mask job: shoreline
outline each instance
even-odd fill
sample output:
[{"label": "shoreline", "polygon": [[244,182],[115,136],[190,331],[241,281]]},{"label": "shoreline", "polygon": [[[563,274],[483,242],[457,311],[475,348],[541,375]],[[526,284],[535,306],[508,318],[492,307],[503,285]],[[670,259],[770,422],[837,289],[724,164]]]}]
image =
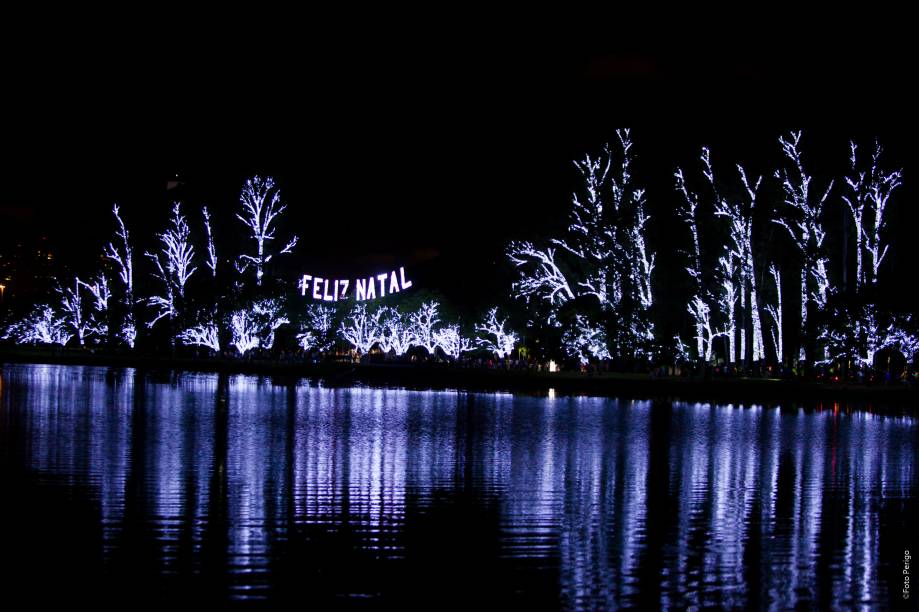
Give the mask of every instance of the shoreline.
[{"label": "shoreline", "polygon": [[359,364],[332,362],[316,364],[273,361],[180,358],[48,351],[20,350],[0,350],[0,363],[70,365],[255,375],[309,379],[331,387],[363,385],[421,390],[449,390],[574,395],[644,399],[659,398],[706,401],[757,403],[770,402],[867,404],[868,409],[888,407],[913,412],[919,407],[919,389],[902,384],[873,386],[807,381],[752,378],[718,378],[656,377],[646,374],[555,372],[469,368],[457,368],[441,364]]}]

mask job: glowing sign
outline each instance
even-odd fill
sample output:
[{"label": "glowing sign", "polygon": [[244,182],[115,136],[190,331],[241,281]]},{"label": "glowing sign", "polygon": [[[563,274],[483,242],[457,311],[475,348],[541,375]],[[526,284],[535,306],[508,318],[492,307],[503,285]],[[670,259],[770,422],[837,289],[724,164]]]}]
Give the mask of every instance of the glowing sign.
[{"label": "glowing sign", "polygon": [[358,301],[366,301],[384,297],[388,294],[397,293],[412,287],[412,281],[406,279],[404,266],[399,269],[373,276],[351,280],[347,279],[332,279],[304,274],[300,283],[301,295],[305,296],[309,294],[314,300],[333,301],[352,299]]}]

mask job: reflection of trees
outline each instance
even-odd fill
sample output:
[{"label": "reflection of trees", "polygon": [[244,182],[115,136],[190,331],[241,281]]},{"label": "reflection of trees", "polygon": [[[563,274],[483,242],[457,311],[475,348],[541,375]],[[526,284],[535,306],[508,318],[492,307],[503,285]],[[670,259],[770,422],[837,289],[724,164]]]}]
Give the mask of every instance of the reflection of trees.
[{"label": "reflection of trees", "polygon": [[[581,606],[753,607],[884,599],[886,572],[905,531],[903,507],[916,507],[912,422],[862,413],[779,411],[773,408],[612,401],[589,398],[532,399],[507,395],[367,389],[333,389],[248,377],[184,375],[158,380],[150,373],[30,365],[3,370],[3,465],[89,500],[68,524],[89,526],[85,543],[98,537],[109,584],[130,597],[195,599],[206,596],[310,597],[318,606],[340,604],[342,594],[359,594],[395,604],[448,589],[470,603],[491,587],[502,604]],[[50,521],[50,512],[37,513],[34,521]]]},{"label": "reflection of trees", "polygon": [[[228,561],[227,556],[229,525],[227,503],[229,379],[226,373],[218,374],[213,400],[213,425],[211,441],[213,456],[213,463],[210,473],[198,476],[207,482],[206,519],[200,531],[200,567],[206,583],[212,587],[214,594],[221,593],[226,586],[225,566]],[[202,439],[202,444],[208,443]]]}]

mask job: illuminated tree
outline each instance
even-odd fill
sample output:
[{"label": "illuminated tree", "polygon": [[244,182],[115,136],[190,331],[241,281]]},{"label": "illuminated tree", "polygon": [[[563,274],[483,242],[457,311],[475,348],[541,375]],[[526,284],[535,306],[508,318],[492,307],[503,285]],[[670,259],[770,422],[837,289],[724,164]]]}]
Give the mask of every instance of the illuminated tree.
[{"label": "illuminated tree", "polygon": [[185,330],[178,337],[184,344],[208,347],[216,352],[220,352],[219,331],[218,326],[212,322],[201,324]]},{"label": "illuminated tree", "polygon": [[476,343],[489,351],[495,353],[499,359],[503,358],[511,354],[518,339],[518,337],[512,332],[504,330],[507,319],[502,320],[498,320],[497,315],[497,309],[496,307],[489,310],[484,324],[477,324],[475,328],[477,332],[482,332],[489,336],[493,336],[495,338],[478,338]]},{"label": "illuminated tree", "polygon": [[97,312],[105,312],[108,308],[108,304],[111,294],[108,286],[108,282],[104,274],[100,273],[91,284],[78,280],[78,282],[90,292],[94,298],[94,307]]},{"label": "illuminated tree", "polygon": [[268,350],[272,348],[274,343],[276,330],[290,321],[282,314],[282,305],[279,300],[271,298],[254,301],[249,308],[236,310],[230,315],[231,343],[243,356],[247,351],[257,348]]},{"label": "illuminated tree", "polygon": [[[849,211],[855,227],[856,241],[856,288],[860,290],[866,284],[875,285],[878,279],[878,270],[888,251],[889,246],[883,240],[882,231],[885,225],[885,214],[891,194],[902,184],[902,170],[888,172],[880,168],[881,146],[877,142],[867,170],[859,170],[857,162],[857,145],[850,141],[850,173],[846,178],[847,191],[842,197]],[[863,256],[867,257],[868,265],[863,267]]]},{"label": "illuminated tree", "polygon": [[875,304],[880,267],[889,249],[883,231],[886,224],[885,216],[891,195],[902,183],[902,170],[890,171],[881,169],[880,162],[883,148],[876,142],[870,161],[860,168],[858,157],[858,148],[854,142],[850,142],[850,172],[846,179],[846,190],[842,197],[855,228],[856,277],[854,298],[850,296],[831,305],[827,326],[821,329],[821,338],[828,346],[822,362],[851,359],[863,367],[873,368],[874,356],[878,351],[890,348],[898,349],[908,358],[912,356],[911,350],[915,337],[905,330],[911,325],[908,319],[895,317]]},{"label": "illuminated tree", "polygon": [[691,361],[691,356],[689,348],[682,340],[678,334],[673,337],[674,343],[673,345],[676,358],[675,363],[687,363]]},{"label": "illuminated tree", "polygon": [[[685,202],[679,213],[691,230],[693,249],[687,269],[696,286],[689,311],[693,314],[696,331],[697,353],[700,357],[706,352],[704,346],[707,336],[703,314],[711,327],[714,306],[719,303],[718,316],[726,320],[722,334],[728,338],[727,362],[747,360],[747,336],[746,315],[751,318],[752,336],[750,355],[754,362],[765,358],[753,253],[753,223],[758,191],[763,177],[750,181],[743,166],[736,164],[743,195],[736,199],[725,197],[719,189],[711,162],[710,149],[703,147],[701,155],[702,173],[710,191],[713,215],[727,220],[730,246],[724,247],[727,252],[717,258],[718,268],[714,274],[706,275],[703,269],[703,255],[699,237],[698,220],[700,201],[698,195],[689,189],[681,168],[676,173],[677,190],[683,195]],[[721,296],[713,295],[710,288],[712,280],[717,280]],[[703,302],[707,308],[698,307]]]},{"label": "illuminated tree", "polygon": [[244,356],[246,352],[259,347],[259,339],[257,334],[260,329],[251,310],[242,309],[233,312],[230,317],[231,339],[231,346],[235,347],[241,356]]},{"label": "illuminated tree", "polygon": [[212,277],[216,277],[217,258],[212,229],[210,219],[211,219],[210,214],[207,208],[203,206],[202,212],[207,239],[207,252],[208,254],[206,262],[207,266],[212,270]]},{"label": "illuminated tree", "polygon": [[[788,162],[787,167],[776,172],[776,177],[780,179],[785,196],[786,215],[772,220],[785,228],[802,257],[802,268],[800,286],[802,339],[807,337],[808,304],[813,303],[817,309],[824,309],[831,287],[827,272],[827,259],[824,253],[824,242],[826,235],[822,220],[823,210],[833,185],[831,179],[821,197],[812,187],[813,178],[804,168],[800,148],[801,130],[779,139]],[[803,342],[800,351],[801,360],[806,357]]]},{"label": "illuminated tree", "polygon": [[[726,315],[726,325],[724,332],[728,340],[727,363],[734,363],[737,359],[737,355],[735,343],[736,327],[735,307],[738,299],[735,279],[737,275],[737,267],[735,257],[731,254],[719,258],[721,277],[722,299],[723,310]],[[696,316],[700,316],[699,310],[690,310]],[[706,327],[704,319],[702,327]],[[741,333],[741,339],[745,335]]]},{"label": "illuminated tree", "polygon": [[436,327],[440,321],[438,313],[439,305],[436,301],[432,301],[423,304],[419,309],[410,315],[410,324],[414,337],[413,344],[425,348],[429,355],[433,355],[438,345],[435,337]]},{"label": "illuminated tree", "polygon": [[[656,259],[646,246],[645,237],[649,216],[645,211],[645,191],[635,186],[631,176],[632,142],[629,130],[617,130],[618,145],[616,152],[608,145],[597,158],[589,157],[574,163],[581,175],[583,188],[573,195],[569,226],[563,237],[551,240],[547,246],[538,247],[530,242],[511,242],[508,253],[509,259],[521,272],[513,287],[514,295],[530,305],[533,300],[546,302],[549,306],[548,321],[553,324],[558,323],[561,305],[583,298],[599,307],[605,326],[613,332],[608,340],[616,356],[629,358],[648,357],[653,344],[654,336],[650,312],[653,302],[651,281]],[[576,314],[586,314],[578,307]]]},{"label": "illuminated tree", "polygon": [[335,341],[334,326],[335,309],[319,304],[311,304],[307,309],[307,315],[305,324],[297,338],[304,351],[314,349],[321,352],[329,350]]},{"label": "illuminated tree", "polygon": [[416,338],[413,327],[405,315],[395,307],[382,308],[381,321],[381,331],[379,341],[380,347],[383,353],[393,352],[397,356],[404,355],[415,342]]},{"label": "illuminated tree", "polygon": [[93,306],[93,311],[88,322],[89,327],[92,331],[100,340],[108,335],[108,322],[109,300],[111,295],[106,277],[103,273],[99,273],[92,283],[87,283],[77,278],[77,283],[88,291],[94,297]]},{"label": "illuminated tree", "polygon": [[823,332],[822,339],[827,342],[829,357],[822,362],[854,360],[860,365],[869,368],[873,368],[876,354],[883,349],[895,349],[909,361],[919,350],[919,335],[907,330],[916,327],[909,317],[896,317],[887,312],[882,312],[873,304],[865,304],[858,308],[838,308],[834,309],[830,325]]},{"label": "illuminated tree", "polygon": [[398,356],[404,355],[415,344],[416,340],[415,329],[407,319],[406,315],[394,307],[384,321],[384,327],[389,338],[389,342],[394,353]]},{"label": "illuminated tree", "polygon": [[459,359],[462,353],[472,350],[474,347],[472,340],[462,336],[458,325],[454,324],[442,327],[434,332],[434,339],[437,346],[449,357],[453,358],[454,360]]},{"label": "illuminated tree", "polygon": [[773,322],[773,327],[771,333],[772,339],[775,347],[777,360],[780,364],[784,362],[783,340],[782,334],[784,329],[783,324],[782,305],[781,276],[780,270],[773,265],[770,268],[770,273],[773,277],[776,289],[776,295],[777,301],[776,305],[767,305],[766,310]]},{"label": "illuminated tree", "polygon": [[121,217],[119,208],[117,204],[112,207],[118,226],[116,235],[120,242],[117,247],[111,241],[104,250],[105,256],[115,262],[118,267],[119,277],[122,283],[124,316],[121,322],[118,335],[129,347],[133,348],[137,335],[134,317],[133,273],[133,256],[130,244],[128,231]]},{"label": "illuminated tree", "polygon": [[513,284],[513,289],[516,295],[528,302],[533,298],[547,300],[551,306],[558,306],[575,297],[566,277],[557,264],[555,258],[555,249],[549,247],[541,250],[536,248],[531,242],[512,242],[509,251],[509,259],[516,267],[525,268],[529,271],[522,273],[520,279]]},{"label": "illuminated tree", "polygon": [[728,330],[724,329],[716,330],[712,322],[710,308],[706,302],[700,297],[696,296],[690,303],[687,308],[688,312],[692,315],[695,320],[701,323],[700,327],[701,332],[697,338],[697,343],[700,343],[703,348],[703,358],[705,362],[711,362],[713,357],[714,340],[718,337],[727,335]]},{"label": "illuminated tree", "polygon": [[62,346],[66,345],[73,335],[67,331],[65,321],[56,314],[52,307],[45,305],[39,305],[31,313],[22,320],[15,323],[6,330],[3,339],[11,339],[20,344],[58,344]]},{"label": "illuminated tree", "polygon": [[297,336],[298,343],[304,351],[308,351],[316,347],[316,339],[312,331],[308,331],[300,332]]},{"label": "illuminated tree", "polygon": [[275,230],[273,226],[276,219],[287,207],[280,202],[280,192],[276,187],[273,178],[256,176],[246,181],[241,193],[240,200],[243,207],[243,213],[236,216],[249,228],[252,239],[256,244],[255,255],[244,254],[239,257],[236,267],[239,272],[244,272],[251,265],[255,268],[256,285],[261,286],[265,265],[276,255],[291,253],[299,238],[295,235],[286,245],[276,253],[272,253],[267,243],[275,239]]},{"label": "illuminated tree", "polygon": [[184,298],[185,285],[197,268],[191,265],[194,257],[194,249],[190,242],[190,230],[185,218],[181,213],[179,203],[174,203],[170,229],[158,235],[161,243],[161,251],[157,253],[146,252],[145,255],[153,261],[157,271],[154,275],[163,283],[164,294],[150,297],[148,301],[159,309],[158,315],[147,326],[151,327],[166,315],[171,319],[178,315],[177,298]]},{"label": "illuminated tree", "polygon": [[583,315],[577,314],[573,325],[563,333],[563,346],[566,352],[570,357],[578,359],[581,364],[587,364],[590,359],[603,360],[611,358],[605,331],[600,327],[593,324]]},{"label": "illuminated tree", "polygon": [[[682,170],[678,168],[675,174],[677,189],[684,195],[685,206],[679,209],[678,213],[690,229],[692,238],[693,250],[690,255],[690,265],[685,268],[693,280],[694,288],[694,294],[690,302],[689,312],[693,315],[693,320],[696,333],[696,354],[699,359],[703,359],[706,354],[704,328],[705,320],[702,316],[704,312],[707,319],[710,310],[703,297],[706,293],[703,282],[703,272],[701,260],[701,250],[698,227],[698,215],[699,203],[698,196],[687,188]],[[708,166],[708,150],[703,148],[702,160],[706,167]],[[695,306],[700,302],[705,307],[701,309]],[[735,354],[732,346],[731,355]]]},{"label": "illuminated tree", "polygon": [[274,346],[275,335],[276,331],[283,325],[289,323],[289,319],[283,314],[283,305],[279,300],[270,298],[258,300],[253,304],[252,310],[256,319],[260,326],[260,348],[266,349],[270,349]]},{"label": "illuminated tree", "polygon": [[84,345],[85,338],[94,332],[95,326],[91,313],[87,312],[80,289],[82,281],[75,277],[73,288],[63,288],[59,286],[55,289],[61,296],[61,309],[63,313],[63,320],[65,328],[71,335],[76,337],[80,346]]},{"label": "illuminated tree", "polygon": [[339,332],[344,339],[354,346],[355,350],[361,354],[367,354],[375,344],[379,341],[381,333],[380,320],[383,313],[381,308],[371,313],[365,304],[358,304],[351,311],[341,325]]},{"label": "illuminated tree", "polygon": [[[737,169],[747,197],[745,202],[729,200],[719,195],[715,207],[715,215],[728,218],[730,225],[729,235],[733,244],[730,253],[739,263],[740,307],[743,313],[747,313],[747,299],[749,298],[749,312],[752,322],[752,336],[751,357],[754,362],[763,360],[765,356],[760,318],[754,265],[752,232],[753,228],[753,214],[755,209],[757,193],[763,177],[757,177],[752,186],[743,167],[737,163]],[[740,326],[740,361],[746,361],[746,327]],[[714,190],[714,179],[709,165],[709,176]]]},{"label": "illuminated tree", "polygon": [[[700,156],[702,171],[711,196],[710,209],[714,217],[728,217],[731,221],[729,231],[734,248],[719,244],[714,258],[719,264],[711,270],[702,265],[713,258],[707,250],[704,254],[699,228],[699,219],[703,211],[699,195],[688,187],[683,171],[679,168],[675,171],[676,188],[683,196],[684,204],[677,212],[689,228],[692,240],[692,250],[689,254],[689,265],[685,268],[693,281],[693,293],[687,305],[687,312],[691,315],[695,332],[696,358],[708,363],[713,359],[714,339],[724,336],[728,339],[727,361],[744,360],[746,355],[746,330],[742,322],[738,322],[737,303],[740,298],[742,309],[746,302],[746,279],[752,275],[752,255],[748,248],[752,241],[752,202],[745,212],[739,204],[726,202],[718,190],[708,148],[703,147]],[[743,169],[738,166],[739,172],[752,200],[756,197],[750,191]],[[736,339],[739,330],[739,354]]]}]

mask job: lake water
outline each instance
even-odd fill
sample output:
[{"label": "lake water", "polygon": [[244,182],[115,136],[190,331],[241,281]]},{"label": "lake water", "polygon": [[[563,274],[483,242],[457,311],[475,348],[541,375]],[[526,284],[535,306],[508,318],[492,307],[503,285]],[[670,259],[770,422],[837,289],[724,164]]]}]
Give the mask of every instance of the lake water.
[{"label": "lake water", "polygon": [[364,388],[324,388],[302,381],[236,375],[155,373],[124,369],[44,365],[3,365],[0,371],[0,520],[3,597],[63,602],[116,600],[127,604],[163,601],[244,601],[293,604],[300,608],[403,606],[438,607],[482,603],[540,608],[699,607],[887,606],[900,600],[904,549],[917,547],[917,420],[830,405],[819,407],[733,405]]}]

